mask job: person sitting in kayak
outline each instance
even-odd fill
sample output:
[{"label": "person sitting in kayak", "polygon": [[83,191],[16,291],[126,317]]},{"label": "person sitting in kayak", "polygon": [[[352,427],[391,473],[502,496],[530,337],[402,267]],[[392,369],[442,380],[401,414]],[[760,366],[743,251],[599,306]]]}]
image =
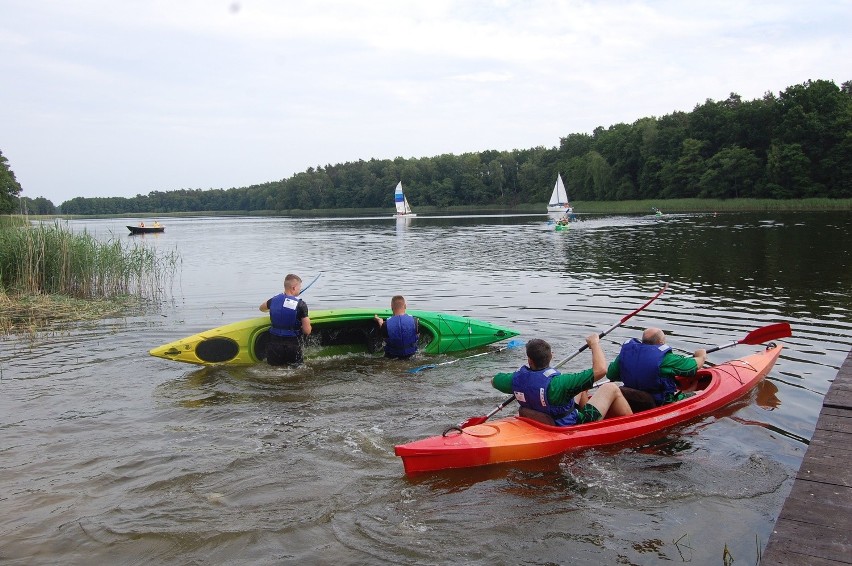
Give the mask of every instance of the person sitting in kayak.
[{"label": "person sitting in kayak", "polygon": [[416,353],[419,334],[419,321],[410,315],[406,314],[407,304],[403,296],[397,295],[391,299],[391,307],[393,315],[385,321],[377,315],[373,315],[385,341],[385,357],[393,359],[408,359]]},{"label": "person sitting in kayak", "polygon": [[311,335],[312,328],[306,303],[298,297],[301,291],[301,278],[294,274],[288,274],[284,281],[284,292],[269,299],[260,305],[259,310],[270,313],[271,326],[269,330],[269,340],[266,359],[270,365],[280,365],[300,363],[303,361],[302,336]]},{"label": "person sitting in kayak", "polygon": [[706,357],[706,349],[697,349],[692,357],[674,353],[671,347],[666,344],[665,334],[658,328],[650,327],[644,330],[641,340],[634,338],[624,343],[619,354],[609,365],[606,375],[612,381],[622,381],[625,387],[646,392],[651,395],[657,407],[684,398],[684,394],[695,390],[696,382],[685,389],[680,389],[674,376],[693,377],[704,364]]},{"label": "person sitting in kayak", "polygon": [[607,364],[597,333],[586,337],[586,342],[592,353],[592,367],[577,373],[563,374],[550,366],[552,359],[551,347],[545,340],[533,339],[528,342],[526,348],[528,363],[513,373],[498,373],[492,379],[492,385],[501,392],[513,394],[521,406],[521,416],[532,418],[558,426],[566,426],[596,421],[606,418],[633,414],[631,409],[616,383],[605,383],[590,398],[587,392],[595,382],[606,374]]}]

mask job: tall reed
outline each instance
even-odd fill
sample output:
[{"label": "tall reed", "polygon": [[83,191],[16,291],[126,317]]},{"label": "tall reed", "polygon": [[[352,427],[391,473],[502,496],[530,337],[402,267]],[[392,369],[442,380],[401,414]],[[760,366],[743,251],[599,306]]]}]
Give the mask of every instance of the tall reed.
[{"label": "tall reed", "polygon": [[163,293],[175,272],[179,257],[175,251],[159,255],[156,251],[137,243],[126,245],[117,240],[101,241],[85,231],[76,234],[56,220],[53,224],[42,223],[26,227],[0,226],[0,292],[11,295],[56,294],[85,299],[111,298],[123,295],[135,294],[145,298],[156,299]]}]

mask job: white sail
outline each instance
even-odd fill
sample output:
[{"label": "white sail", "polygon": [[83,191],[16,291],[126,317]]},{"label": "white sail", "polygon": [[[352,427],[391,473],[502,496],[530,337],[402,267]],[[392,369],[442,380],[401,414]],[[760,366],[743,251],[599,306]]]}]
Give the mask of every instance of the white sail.
[{"label": "white sail", "polygon": [[394,199],[395,203],[396,213],[397,216],[416,216],[412,212],[411,208],[406,198],[403,193],[402,185],[400,180],[395,189]]},{"label": "white sail", "polygon": [[548,212],[572,212],[568,198],[566,189],[560,174],[558,173],[556,182],[547,208]]},{"label": "white sail", "polygon": [[569,202],[564,184],[560,174],[558,174],[556,182],[549,202],[549,206],[559,205],[563,205]]}]

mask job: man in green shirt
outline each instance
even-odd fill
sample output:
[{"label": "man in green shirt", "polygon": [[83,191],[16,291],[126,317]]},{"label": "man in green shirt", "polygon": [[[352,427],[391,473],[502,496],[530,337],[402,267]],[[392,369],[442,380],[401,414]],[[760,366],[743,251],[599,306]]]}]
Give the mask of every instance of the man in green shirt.
[{"label": "man in green shirt", "polygon": [[[620,353],[609,365],[606,374],[611,381],[622,381],[625,387],[647,392],[653,397],[657,406],[683,398],[674,376],[693,377],[704,364],[706,357],[706,349],[697,349],[692,357],[676,354],[666,343],[665,335],[661,329],[650,327],[643,332],[641,341],[634,338],[623,344]],[[690,388],[682,389],[681,393],[694,390],[695,384]]]},{"label": "man in green shirt", "polygon": [[596,333],[585,338],[592,355],[593,367],[577,373],[561,374],[554,368],[549,367],[552,360],[551,348],[546,341],[539,339],[530,340],[525,347],[529,363],[513,373],[497,373],[492,380],[492,385],[501,392],[513,394],[521,406],[522,410],[533,411],[537,414],[542,413],[551,419],[556,426],[566,426],[599,420],[603,418],[633,414],[632,410],[616,384],[612,383],[603,384],[590,398],[587,392],[595,382],[606,374],[607,363]]}]

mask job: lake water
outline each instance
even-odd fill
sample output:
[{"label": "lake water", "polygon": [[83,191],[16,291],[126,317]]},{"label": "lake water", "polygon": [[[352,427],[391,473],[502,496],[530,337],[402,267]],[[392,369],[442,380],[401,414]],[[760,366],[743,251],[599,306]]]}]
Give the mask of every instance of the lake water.
[{"label": "lake water", "polygon": [[[164,235],[130,237],[125,227],[138,219],[71,221],[71,228],[180,253],[179,270],[163,304],[125,318],[55,328],[32,341],[6,336],[0,355],[0,562],[7,564],[512,564],[719,563],[726,547],[738,563],[752,564],[765,545],[814,430],[822,400],[852,344],[852,214],[769,214],[588,216],[565,232],[553,232],[544,215],[333,219],[249,218],[168,218]],[[448,426],[489,411],[505,397],[490,387],[489,376],[524,364],[523,348],[511,349],[412,374],[407,367],[454,359],[446,355],[400,363],[361,355],[310,361],[302,368],[200,368],[149,357],[149,348],[213,327],[259,315],[258,305],[281,289],[284,274],[298,272],[306,283],[323,274],[304,296],[311,310],[355,306],[388,307],[391,295],[404,293],[411,309],[448,311],[516,328],[526,340],[537,336],[551,341],[557,361],[576,351],[586,334],[607,329],[670,283],[664,296],[602,340],[610,360],[621,342],[651,325],[665,329],[671,345],[689,350],[732,342],[769,323],[789,320],[794,332],[776,366],[754,394],[704,419],[623,445],[580,451],[547,460],[406,477],[393,445],[439,433]],[[709,355],[716,363],[758,350],[744,344]],[[584,352],[563,369],[587,368],[591,358]]]}]

